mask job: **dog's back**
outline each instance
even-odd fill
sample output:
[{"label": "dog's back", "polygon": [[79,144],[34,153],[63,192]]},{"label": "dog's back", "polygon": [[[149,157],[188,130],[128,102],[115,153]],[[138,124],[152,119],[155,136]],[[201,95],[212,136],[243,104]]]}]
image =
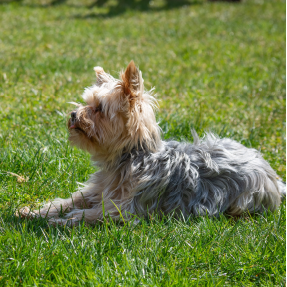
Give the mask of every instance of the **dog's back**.
[{"label": "dog's back", "polygon": [[286,193],[284,183],[278,180],[278,176],[257,150],[248,148],[230,139],[220,139],[211,134],[207,134],[201,141],[194,132],[194,144],[173,141],[163,142],[162,149],[156,153],[137,152],[130,160],[136,187],[135,197],[133,202],[135,211],[140,214],[144,214],[156,211],[166,214],[172,212],[181,213],[185,216],[192,215],[207,215],[216,216],[220,212],[226,212],[233,215],[238,215],[246,211],[255,212],[265,209],[275,210],[280,204],[282,195]]}]

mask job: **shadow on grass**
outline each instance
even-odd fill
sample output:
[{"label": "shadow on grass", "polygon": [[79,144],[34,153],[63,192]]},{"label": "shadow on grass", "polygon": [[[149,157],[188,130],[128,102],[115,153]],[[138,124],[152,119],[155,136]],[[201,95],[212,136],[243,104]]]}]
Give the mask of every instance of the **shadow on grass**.
[{"label": "shadow on grass", "polygon": [[[150,1],[143,0],[139,1],[133,0],[126,0],[124,1],[118,1],[116,5],[109,7],[108,13],[96,13],[94,12],[83,15],[75,15],[74,18],[81,19],[93,18],[104,17],[114,17],[125,13],[128,11],[151,12],[169,10],[188,6],[201,4],[204,2],[193,0],[195,1],[181,0],[165,0],[164,5],[160,7],[153,7]],[[101,7],[105,5],[107,1],[105,0],[99,0],[89,7],[92,7],[96,6]]]},{"label": "shadow on grass", "polygon": [[18,3],[23,1],[21,0],[0,0],[0,5],[8,4],[13,3]]},{"label": "shadow on grass", "polygon": [[80,0],[77,4],[68,3],[70,2],[67,0],[52,0],[44,4],[41,4],[40,1],[32,3],[26,3],[22,0],[0,0],[0,4],[19,3],[24,6],[34,8],[46,8],[50,7],[63,5],[71,7],[84,7],[90,9],[96,7],[101,8],[105,7],[108,8],[108,12],[100,13],[102,12],[92,12],[84,14],[79,14],[72,16],[72,18],[83,19],[93,18],[108,17],[114,17],[123,14],[128,11],[151,12],[156,11],[169,10],[188,6],[193,5],[203,4],[204,0],[165,0],[162,6],[157,7],[153,7],[152,1],[142,0],[118,0],[114,5],[110,5],[109,0],[97,0],[88,5],[82,4]]}]

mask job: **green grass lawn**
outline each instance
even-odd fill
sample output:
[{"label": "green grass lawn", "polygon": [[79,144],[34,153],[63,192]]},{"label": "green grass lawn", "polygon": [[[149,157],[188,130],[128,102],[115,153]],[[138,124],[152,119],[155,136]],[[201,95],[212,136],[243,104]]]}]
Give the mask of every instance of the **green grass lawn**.
[{"label": "green grass lawn", "polygon": [[94,227],[61,228],[48,227],[44,220],[25,221],[12,216],[15,209],[24,205],[39,207],[45,200],[68,196],[97,169],[91,165],[88,154],[69,146],[66,127],[67,115],[72,108],[70,101],[80,102],[83,89],[95,81],[93,66],[101,66],[115,76],[133,59],[142,71],[147,89],[155,86],[160,108],[157,114],[165,138],[193,141],[189,129],[194,128],[201,135],[210,130],[222,136],[231,137],[247,146],[259,149],[281,177],[285,178],[286,167],[285,140],[285,1],[249,0],[234,4],[216,2],[177,0],[161,1],[47,0],[5,1],[0,2],[0,251],[0,286],[221,286],[285,286],[286,267],[285,228],[286,209],[284,204],[274,213],[243,217],[237,220],[223,216],[218,219],[201,218],[184,222],[170,218],[143,220],[138,224],[127,223],[123,225],[107,221]]}]

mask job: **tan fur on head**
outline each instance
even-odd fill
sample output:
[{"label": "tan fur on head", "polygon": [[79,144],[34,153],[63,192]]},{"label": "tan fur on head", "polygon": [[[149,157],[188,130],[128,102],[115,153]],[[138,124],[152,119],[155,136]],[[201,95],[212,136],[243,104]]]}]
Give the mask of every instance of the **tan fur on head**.
[{"label": "tan fur on head", "polygon": [[107,73],[99,66],[94,68],[97,78],[96,85],[85,89],[83,97],[87,105],[78,107],[76,111],[76,117],[69,120],[68,125],[70,132],[70,141],[79,147],[91,153],[94,160],[112,164],[122,153],[127,152],[134,148],[144,147],[152,151],[156,151],[159,147],[161,143],[160,138],[160,129],[156,121],[153,109],[155,106],[155,100],[151,93],[144,91],[143,79],[140,71],[135,65],[133,61],[131,61],[124,72],[121,73],[121,79],[117,80]]},{"label": "tan fur on head", "polygon": [[121,73],[121,77],[123,81],[123,83],[124,93],[129,96],[129,99],[132,104],[134,104],[136,100],[136,98],[142,95],[144,91],[143,81],[141,72],[139,70],[135,65],[133,60],[132,60],[127,67],[125,71]]}]

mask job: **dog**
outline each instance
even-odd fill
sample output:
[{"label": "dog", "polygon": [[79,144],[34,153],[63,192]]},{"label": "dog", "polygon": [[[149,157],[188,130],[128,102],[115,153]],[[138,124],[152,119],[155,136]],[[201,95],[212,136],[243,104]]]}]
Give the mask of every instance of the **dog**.
[{"label": "dog", "polygon": [[41,210],[32,212],[27,207],[20,211],[22,216],[36,216],[47,217],[51,224],[76,225],[82,220],[89,224],[93,224],[107,216],[115,220],[128,220],[134,217],[146,217],[150,214],[161,216],[171,214],[176,217],[203,216],[217,216],[221,213],[237,216],[247,212],[253,213],[268,210],[274,211],[279,205],[286,194],[285,185],[257,150],[248,148],[231,139],[225,138],[221,139],[209,132],[201,140],[193,130],[194,143],[161,140],[161,130],[156,120],[154,110],[157,105],[152,93],[144,90],[144,82],[141,72],[131,60],[125,71],[121,72],[119,81],[99,67],[95,67],[96,83],[84,91],[83,96],[86,105],[74,103],[77,108],[71,112],[68,122],[69,139],[72,144],[90,153],[92,159],[101,170],[92,174],[85,187],[74,193],[67,199],[58,198],[47,204]]}]

